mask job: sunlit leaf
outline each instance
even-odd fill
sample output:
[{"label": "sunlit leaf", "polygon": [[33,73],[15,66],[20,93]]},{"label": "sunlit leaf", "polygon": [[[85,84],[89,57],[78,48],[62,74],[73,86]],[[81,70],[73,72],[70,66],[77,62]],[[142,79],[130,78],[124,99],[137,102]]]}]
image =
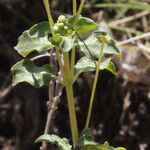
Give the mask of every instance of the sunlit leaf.
[{"label": "sunlit leaf", "polygon": [[41,136],[35,141],[35,143],[44,142],[42,141],[48,142],[52,144],[54,144],[58,146],[59,150],[72,150],[72,148],[70,147],[72,147],[69,143],[67,139],[65,138],[60,138],[59,136],[55,135],[51,134],[53,135],[45,134]]},{"label": "sunlit leaf", "polygon": [[[83,57],[79,60],[75,66],[75,76],[78,77],[80,73],[86,72],[95,71],[96,67],[96,65],[97,61],[95,61],[90,58],[85,56],[86,57]],[[116,75],[116,70],[114,65],[111,61],[111,59],[108,59],[104,61],[100,64],[100,70],[104,70],[105,69]]]},{"label": "sunlit leaf", "polygon": [[20,37],[19,37],[17,46],[15,46],[15,48],[18,52],[18,53],[24,57],[25,57],[29,54],[34,51],[38,51],[39,53],[43,53],[47,51],[48,50],[53,47],[53,46],[49,40],[48,34],[50,33],[49,25],[48,22],[44,22],[37,24],[32,27],[28,30],[24,31]]},{"label": "sunlit leaf", "polygon": [[33,62],[27,59],[26,59],[24,60],[23,60],[15,64],[11,69],[13,79],[12,83],[13,81],[13,86],[14,86],[19,83],[24,82],[26,82],[36,87],[40,87],[44,85],[49,83],[51,76],[54,76],[55,74],[53,69],[48,65],[47,64],[41,67],[39,67],[35,66]]},{"label": "sunlit leaf", "polygon": [[67,52],[72,49],[74,45],[75,37],[73,36],[63,36],[63,41],[61,47],[63,51]]},{"label": "sunlit leaf", "polygon": [[100,26],[92,20],[88,18],[84,17],[82,17],[80,16],[77,20],[77,16],[73,16],[68,19],[68,23],[75,29],[78,34],[83,34],[90,31],[98,28]]},{"label": "sunlit leaf", "polygon": [[[89,56],[90,57],[97,58],[99,57],[102,44],[99,42],[98,37],[99,36],[101,35],[101,32],[92,32],[94,33],[90,35],[84,42],[84,44],[81,40],[79,43],[79,44],[81,51],[85,53],[85,55]],[[103,50],[105,54],[119,54],[120,52],[118,48],[113,40],[108,41],[110,42],[104,44],[104,50]],[[85,45],[86,43],[86,47]]]}]

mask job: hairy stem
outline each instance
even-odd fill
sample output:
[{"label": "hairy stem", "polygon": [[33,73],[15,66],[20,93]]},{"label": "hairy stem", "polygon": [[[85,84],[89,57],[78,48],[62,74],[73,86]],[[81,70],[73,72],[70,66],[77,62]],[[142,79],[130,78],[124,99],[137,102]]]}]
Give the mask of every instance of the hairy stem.
[{"label": "hairy stem", "polygon": [[91,94],[89,107],[88,112],[87,118],[85,126],[86,130],[88,128],[90,120],[92,109],[94,98],[96,87],[98,79],[98,77],[100,69],[100,65],[103,54],[103,50],[104,44],[102,44],[100,54],[96,68],[96,71],[93,85],[92,92]]},{"label": "hairy stem", "polygon": [[52,17],[50,7],[49,0],[44,0],[44,4],[47,14],[50,26],[50,28],[52,35],[54,35],[53,26],[54,22]]}]

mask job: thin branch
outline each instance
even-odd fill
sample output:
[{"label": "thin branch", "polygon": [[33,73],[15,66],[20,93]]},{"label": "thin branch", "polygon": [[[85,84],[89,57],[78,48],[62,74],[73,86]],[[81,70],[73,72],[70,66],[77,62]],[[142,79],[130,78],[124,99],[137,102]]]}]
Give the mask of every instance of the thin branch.
[{"label": "thin branch", "polygon": [[136,14],[125,18],[113,21],[109,23],[108,24],[109,27],[115,26],[119,24],[124,24],[125,23],[133,20],[144,16],[150,14],[150,12],[148,11],[143,11],[141,12]]},{"label": "thin branch", "polygon": [[130,43],[134,41],[136,41],[150,36],[150,32],[146,33],[145,33],[134,37],[121,42],[118,42],[117,45],[119,46]]},{"label": "thin branch", "polygon": [[92,89],[92,93],[91,94],[89,106],[88,111],[87,119],[86,120],[85,129],[87,129],[89,125],[92,111],[93,103],[94,101],[94,97],[96,89],[98,79],[100,68],[100,64],[103,56],[103,52],[104,44],[103,42],[102,44],[99,57],[96,68],[96,73],[95,74],[94,81]]},{"label": "thin branch", "polygon": [[12,89],[13,88],[12,85],[9,85],[2,90],[0,90],[0,103],[2,103],[4,99]]},{"label": "thin branch", "polygon": [[[58,105],[60,101],[60,99],[59,101],[61,94],[62,96],[62,90],[64,86],[62,84],[59,88],[59,90],[57,89],[58,90],[54,89],[57,91],[58,91],[58,92],[57,96],[53,97],[54,98],[50,97],[52,96],[52,93],[50,94],[49,95],[50,98],[53,98],[50,100],[48,102],[48,111],[46,123],[45,127],[44,134],[48,134],[50,130],[50,126],[51,127],[54,114],[58,107]],[[47,143],[43,142],[41,148],[39,149],[43,150],[46,150],[47,148]],[[49,85],[51,86],[49,89],[50,92],[53,85]],[[57,84],[59,84],[58,82]]]},{"label": "thin branch", "polygon": [[48,53],[44,54],[42,54],[35,57],[31,59],[32,61],[45,57],[50,57],[50,54]]},{"label": "thin branch", "polygon": [[[51,129],[53,117],[59,103],[59,99],[62,93],[63,84],[62,86],[59,82],[55,82],[54,78],[53,80],[52,78],[51,81],[49,83],[49,89],[48,91],[49,99],[47,103],[47,108],[48,110],[46,123],[45,127],[44,134],[48,134],[50,131],[50,127]],[[54,51],[52,50],[49,55],[50,55],[50,65],[55,64],[56,60],[56,55],[54,55]],[[47,150],[47,143],[45,142],[43,142],[41,148],[39,149],[43,150]],[[55,68],[55,70],[57,70],[56,66],[54,66]],[[59,77],[55,77],[57,78],[58,81],[59,79]]]},{"label": "thin branch", "polygon": [[137,35],[139,35],[143,33],[143,32],[135,30],[136,29],[129,28],[122,26],[118,26],[120,25],[116,26],[111,26],[110,28],[118,31],[131,33]]},{"label": "thin branch", "polygon": [[92,58],[93,58],[95,65],[96,67],[96,63],[95,59],[92,54],[90,50],[86,44],[82,39],[76,30],[71,26],[70,25],[71,28],[75,33],[78,37],[79,39],[84,45],[88,52],[91,57]]}]

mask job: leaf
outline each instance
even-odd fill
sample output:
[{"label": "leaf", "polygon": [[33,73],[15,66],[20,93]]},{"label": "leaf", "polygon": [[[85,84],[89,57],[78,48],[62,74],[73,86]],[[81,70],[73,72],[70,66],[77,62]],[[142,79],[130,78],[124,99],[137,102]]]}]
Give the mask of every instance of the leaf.
[{"label": "leaf", "polygon": [[108,142],[103,143],[105,144],[100,144],[95,142],[91,132],[90,129],[84,129],[80,137],[79,138],[77,145],[77,149],[78,148],[82,150],[126,150],[125,148],[121,147],[115,148],[111,146],[110,146]]},{"label": "leaf", "polygon": [[38,24],[37,24],[32,27],[28,30],[24,31],[20,37],[19,37],[17,46],[15,46],[15,48],[18,52],[18,53],[24,57],[25,57],[29,54],[34,51],[38,51],[39,53],[43,53],[47,51],[48,50],[54,46],[50,43],[48,35],[50,33],[49,24],[48,22],[43,22]]},{"label": "leaf", "polygon": [[42,141],[50,142],[52,144],[56,144],[58,146],[59,150],[72,150],[72,148],[70,147],[72,147],[69,143],[67,139],[65,138],[60,138],[59,136],[52,134],[53,135],[45,134],[41,136],[35,141],[35,143],[44,142]]},{"label": "leaf", "polygon": [[84,131],[82,132],[80,137],[78,141],[78,144],[76,144],[80,147],[84,145],[91,144],[94,142],[94,138],[93,137],[90,129],[84,129],[86,130],[82,130]]},{"label": "leaf", "polygon": [[68,21],[68,22],[71,26],[72,27],[73,27],[78,34],[83,34],[90,31],[98,28],[99,26],[99,25],[89,18],[83,17],[80,16],[77,21],[77,16],[73,16],[69,18]]},{"label": "leaf", "polygon": [[[94,33],[90,35],[84,42],[84,43],[80,41],[79,44],[81,51],[85,53],[85,55],[90,57],[93,58],[91,57],[95,58],[98,58],[100,54],[101,44],[98,39],[99,38],[97,37],[102,35],[100,34],[104,32],[92,32]],[[110,42],[106,44],[104,44],[104,50],[103,50],[105,54],[119,54],[120,52],[120,51],[113,40],[110,40]],[[107,34],[106,31],[105,34]],[[86,47],[85,45],[86,43]],[[88,50],[87,48],[88,46]],[[92,53],[92,57],[91,55]]]},{"label": "leaf", "polygon": [[75,39],[75,36],[63,36],[62,39],[63,37],[63,41],[61,47],[65,53],[66,52],[67,52],[73,48]]},{"label": "leaf", "polygon": [[105,144],[100,144],[95,142],[91,132],[89,129],[85,129],[87,130],[84,130],[80,137],[78,141],[77,147],[78,147],[82,150],[109,150],[109,143],[107,142],[103,143]]},{"label": "leaf", "polygon": [[33,64],[33,62],[27,59],[25,59],[15,64],[11,69],[12,74],[13,78],[13,86],[17,85],[19,83],[23,82],[27,82],[32,85],[36,87],[40,87],[44,85],[49,83],[51,76],[54,76],[55,74],[53,69],[48,65],[47,64],[41,67],[38,67]]},{"label": "leaf", "polygon": [[113,63],[110,58],[106,60],[100,64],[100,69],[103,70],[105,69],[109,71],[115,75],[117,74],[116,71],[115,65]]},{"label": "leaf", "polygon": [[[91,59],[91,58],[84,56],[86,57],[83,57],[79,60],[75,66],[75,76],[78,77],[80,73],[86,72],[95,71],[96,67],[95,66],[95,62],[97,63],[97,61],[94,62],[95,61]],[[114,65],[111,61],[111,59],[108,59],[104,61],[100,64],[100,70],[104,70],[105,69],[116,75],[116,70]]]}]

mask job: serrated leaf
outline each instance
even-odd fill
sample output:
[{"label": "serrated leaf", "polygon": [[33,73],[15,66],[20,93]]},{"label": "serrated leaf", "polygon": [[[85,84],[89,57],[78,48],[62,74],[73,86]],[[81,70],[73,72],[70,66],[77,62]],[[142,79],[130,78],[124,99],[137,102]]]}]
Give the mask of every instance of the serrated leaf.
[{"label": "serrated leaf", "polygon": [[[97,61],[93,62],[95,61],[90,58],[85,56],[86,57],[83,57],[79,60],[75,66],[75,76],[78,77],[80,73],[86,72],[95,71],[96,68],[95,63],[97,63]],[[104,70],[105,69],[116,75],[116,70],[114,65],[111,61],[111,59],[108,59],[104,61],[100,64],[100,70]]]},{"label": "serrated leaf", "polygon": [[[84,42],[84,44],[81,40],[79,43],[79,44],[81,51],[85,53],[85,55],[90,57],[97,58],[99,57],[102,44],[99,42],[98,37],[99,35],[100,37],[100,32],[92,32],[94,33],[90,35]],[[113,40],[110,40],[109,43],[105,44],[104,43],[104,48],[103,52],[106,54],[119,54],[120,52],[118,48]],[[85,45],[86,43],[86,47]],[[87,48],[88,46],[88,50]],[[92,57],[91,55],[92,53]]]},{"label": "serrated leaf", "polygon": [[15,64],[11,69],[13,79],[12,83],[13,81],[13,86],[17,85],[17,84],[22,82],[26,82],[36,87],[40,87],[49,83],[51,76],[54,76],[55,74],[53,69],[48,65],[47,64],[42,66],[43,67],[38,67],[34,65],[34,63],[30,60],[26,59],[24,60],[23,60]]},{"label": "serrated leaf", "polygon": [[60,138],[59,136],[55,135],[51,134],[53,135],[45,134],[41,136],[34,142],[37,143],[45,141],[48,142],[52,144],[56,144],[58,146],[59,150],[72,150],[72,148],[70,147],[72,147],[69,143],[67,139],[65,138]]},{"label": "serrated leaf", "polygon": [[39,53],[43,53],[47,51],[48,50],[53,47],[53,46],[49,40],[48,34],[50,33],[49,25],[48,22],[43,22],[38,24],[37,24],[32,27],[28,30],[24,31],[21,36],[20,36],[18,40],[18,44],[15,47],[15,48],[19,54],[23,56],[24,57],[25,57],[29,54],[34,51],[38,51]]},{"label": "serrated leaf", "polygon": [[75,29],[78,34],[83,34],[90,31],[98,28],[99,26],[99,25],[89,18],[83,17],[80,16],[77,21],[77,16],[73,16],[68,19],[68,23]]}]

